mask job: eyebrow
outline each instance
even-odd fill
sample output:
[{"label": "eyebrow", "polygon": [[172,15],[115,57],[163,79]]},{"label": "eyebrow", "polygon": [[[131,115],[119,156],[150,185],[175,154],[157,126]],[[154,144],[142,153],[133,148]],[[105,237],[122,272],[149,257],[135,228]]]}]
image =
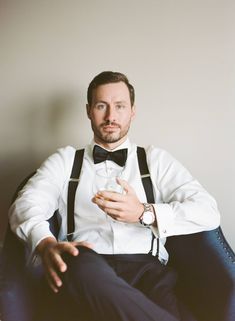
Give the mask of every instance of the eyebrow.
[{"label": "eyebrow", "polygon": [[99,103],[103,103],[106,104],[108,103],[102,100],[99,100],[95,102],[95,104]]},{"label": "eyebrow", "polygon": [[[113,103],[118,104],[127,104],[128,102],[124,100],[120,101],[116,101]],[[94,103],[96,104],[100,103],[109,104],[107,102],[102,100],[99,100]]]},{"label": "eyebrow", "polygon": [[124,101],[118,101],[114,103],[117,104],[124,104],[122,103],[127,104],[127,101],[123,100]]}]

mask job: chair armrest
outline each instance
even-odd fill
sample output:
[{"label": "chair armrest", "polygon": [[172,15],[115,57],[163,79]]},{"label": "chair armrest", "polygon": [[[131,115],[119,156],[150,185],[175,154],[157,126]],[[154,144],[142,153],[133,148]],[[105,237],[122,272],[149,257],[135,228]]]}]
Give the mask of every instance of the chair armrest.
[{"label": "chair armrest", "polygon": [[221,227],[214,230],[187,235],[175,236],[168,238],[166,246],[170,256],[169,264],[175,267],[179,275],[178,290],[179,294],[186,303],[198,317],[200,321],[235,321],[235,255],[224,236]]},{"label": "chair armrest", "polygon": [[[26,267],[26,259],[28,252],[27,247],[11,230],[9,224],[8,226],[2,250],[0,254],[0,308],[1,316],[4,321],[32,321],[37,303],[35,299],[35,291],[32,289],[33,285],[32,279]],[[51,231],[57,238],[59,229],[59,225],[57,212],[55,212],[53,216],[49,221]],[[15,200],[19,192],[27,182],[35,173],[35,172],[27,176],[19,185],[12,199],[12,203]],[[42,274],[42,269],[39,269],[36,276],[38,281]]]},{"label": "chair armrest", "polygon": [[29,280],[26,276],[25,261],[25,248],[23,243],[19,241],[19,240],[8,227],[3,248],[1,254],[0,281],[1,279],[0,290],[0,304],[1,314],[4,321],[15,321],[20,320],[31,321],[33,312],[33,305],[32,298],[30,294],[30,285]]},{"label": "chair armrest", "polygon": [[[33,316],[36,310],[37,303],[35,299],[35,292],[33,288],[32,275],[29,275],[26,265],[27,247],[11,230],[9,226],[8,226],[0,259],[0,309],[2,317],[4,321],[33,321]],[[49,221],[51,232],[57,237],[59,228],[56,211],[54,215]],[[42,269],[37,269],[35,276],[35,282],[39,282],[42,273]]]}]

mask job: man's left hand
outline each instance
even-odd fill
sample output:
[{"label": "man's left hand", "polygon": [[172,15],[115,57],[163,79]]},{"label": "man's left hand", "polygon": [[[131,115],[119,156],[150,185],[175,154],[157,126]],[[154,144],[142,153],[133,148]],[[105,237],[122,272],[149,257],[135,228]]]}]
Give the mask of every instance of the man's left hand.
[{"label": "man's left hand", "polygon": [[118,221],[132,223],[138,222],[140,217],[144,210],[144,206],[139,200],[135,192],[131,186],[125,181],[117,177],[117,182],[123,189],[125,193],[121,194],[116,192],[106,191],[101,191],[96,194],[92,200],[96,204],[108,215],[114,219]]}]

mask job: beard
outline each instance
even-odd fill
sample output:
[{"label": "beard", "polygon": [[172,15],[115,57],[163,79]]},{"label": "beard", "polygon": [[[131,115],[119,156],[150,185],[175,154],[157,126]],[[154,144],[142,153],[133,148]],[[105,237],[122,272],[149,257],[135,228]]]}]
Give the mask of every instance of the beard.
[{"label": "beard", "polygon": [[[111,143],[115,143],[119,141],[124,137],[126,136],[129,130],[130,126],[130,120],[128,123],[125,127],[121,128],[121,126],[115,123],[108,121],[98,126],[100,127],[95,126],[94,123],[91,123],[91,126],[94,133],[94,136],[98,138],[100,141],[100,142],[109,144]],[[119,131],[111,132],[113,131],[107,132],[103,132],[102,129],[105,125],[106,127],[108,125],[115,126],[119,128]]]}]

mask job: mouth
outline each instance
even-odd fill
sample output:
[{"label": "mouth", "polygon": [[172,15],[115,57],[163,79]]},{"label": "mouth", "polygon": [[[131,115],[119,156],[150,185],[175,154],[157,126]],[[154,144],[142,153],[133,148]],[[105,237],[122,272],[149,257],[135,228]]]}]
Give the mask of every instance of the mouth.
[{"label": "mouth", "polygon": [[112,132],[110,131],[115,131],[119,129],[119,126],[117,125],[106,125],[102,126],[103,130],[105,131]]}]

